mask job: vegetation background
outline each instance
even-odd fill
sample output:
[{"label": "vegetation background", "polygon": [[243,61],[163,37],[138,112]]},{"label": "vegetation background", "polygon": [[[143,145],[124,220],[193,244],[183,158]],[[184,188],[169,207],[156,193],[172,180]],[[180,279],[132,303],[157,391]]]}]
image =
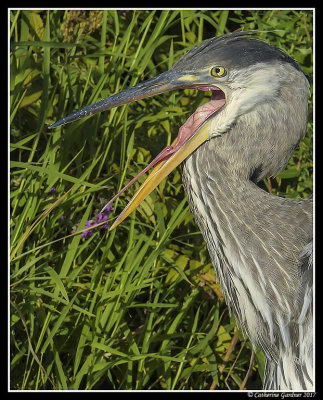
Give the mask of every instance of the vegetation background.
[{"label": "vegetation background", "polygon": [[[313,10],[40,10],[10,10],[10,61],[11,151],[10,200],[11,267],[10,274],[11,304],[10,344],[11,389],[25,390],[86,389],[198,390],[260,388],[264,367],[264,357],[261,351],[253,352],[250,344],[237,327],[224,302],[202,237],[189,210],[182,187],[179,168],[150,195],[143,205],[114,231],[98,228],[85,238],[80,235],[84,226],[121,187],[133,177],[164,147],[176,137],[178,129],[197,106],[208,100],[208,93],[187,90],[168,93],[131,104],[52,130],[47,126],[73,111],[165,71],[190,48],[205,39],[237,30],[258,29],[260,38],[280,48],[296,60],[308,76],[312,76]],[[263,189],[286,197],[307,197],[312,191],[312,99],[308,98],[310,108],[308,131],[285,171],[276,178],[261,182]],[[114,214],[119,213],[138,187],[138,182],[116,201]]]}]

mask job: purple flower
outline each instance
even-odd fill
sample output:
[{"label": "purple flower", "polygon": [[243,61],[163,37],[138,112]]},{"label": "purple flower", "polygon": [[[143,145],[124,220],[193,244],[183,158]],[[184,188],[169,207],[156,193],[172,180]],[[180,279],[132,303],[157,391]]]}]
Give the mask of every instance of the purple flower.
[{"label": "purple flower", "polygon": [[65,223],[66,217],[65,215],[61,215],[60,218],[60,219],[63,223],[64,221]]},{"label": "purple flower", "polygon": [[98,223],[102,222],[107,220],[109,215],[108,214],[103,212],[104,213],[100,213],[95,216],[96,220],[97,218]]},{"label": "purple flower", "polygon": [[[103,211],[97,214],[96,215],[95,217],[97,221],[97,223],[99,223],[103,222],[107,220],[112,210],[114,209],[113,206],[109,205],[103,210]],[[107,224],[104,224],[102,227],[102,228],[107,229]]]},{"label": "purple flower", "polygon": [[[87,231],[83,231],[81,235],[82,238],[85,239],[93,235],[93,231],[89,230],[85,230]],[[94,224],[92,220],[88,220],[90,221],[87,221],[85,225],[85,229],[90,227]]]},{"label": "purple flower", "polygon": [[[108,205],[103,211],[95,215],[94,219],[92,220],[88,220],[85,225],[85,229],[94,226],[107,220],[111,212],[114,208],[110,205]],[[82,232],[81,236],[84,240],[92,236],[93,235],[93,231],[89,229],[83,232]],[[108,229],[108,224],[106,223],[102,225],[99,227],[106,230]],[[73,228],[72,233],[75,233],[77,228]],[[80,224],[76,224],[77,226]]]},{"label": "purple flower", "polygon": [[81,236],[83,238],[81,239],[86,239],[92,236],[93,235],[93,231],[89,230],[87,231],[82,232]]},{"label": "purple flower", "polygon": [[56,192],[56,188],[54,187],[52,187],[49,191],[48,193],[51,194],[55,194]]},{"label": "purple flower", "polygon": [[113,212],[114,208],[112,205],[108,205],[103,211],[103,213],[107,213],[109,215],[111,212],[112,210]]}]

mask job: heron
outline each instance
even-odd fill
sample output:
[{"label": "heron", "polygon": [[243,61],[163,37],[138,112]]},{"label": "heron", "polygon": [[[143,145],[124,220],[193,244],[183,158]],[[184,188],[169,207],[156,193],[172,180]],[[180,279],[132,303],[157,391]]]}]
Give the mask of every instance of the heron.
[{"label": "heron", "polygon": [[154,168],[110,229],[116,228],[177,165],[182,164],[182,179],[190,207],[205,241],[228,306],[255,349],[259,346],[266,356],[264,390],[313,390],[313,267],[312,256],[313,250],[312,195],[304,199],[283,197],[270,194],[256,184],[265,178],[277,176],[285,167],[306,131],[308,114],[309,81],[294,59],[278,48],[263,41],[253,32],[236,32],[207,40],[190,50],[167,71],[68,115],[49,127],[53,128],[108,109],[171,90],[192,89],[212,92],[211,99],[199,107],[179,129],[177,138],[159,154],[144,170]]}]

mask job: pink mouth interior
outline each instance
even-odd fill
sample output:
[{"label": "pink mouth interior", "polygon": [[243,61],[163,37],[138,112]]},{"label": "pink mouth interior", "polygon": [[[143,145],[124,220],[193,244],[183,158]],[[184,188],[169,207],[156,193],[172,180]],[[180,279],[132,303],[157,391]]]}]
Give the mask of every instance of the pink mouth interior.
[{"label": "pink mouth interior", "polygon": [[140,177],[162,160],[167,160],[172,154],[176,153],[179,149],[195,132],[206,120],[209,116],[217,111],[225,105],[225,95],[220,89],[210,86],[206,86],[193,87],[191,88],[203,91],[213,90],[211,100],[200,106],[196,110],[179,129],[177,138],[174,144],[163,149],[144,169],[115,195],[104,207],[101,212],[109,205],[113,202]]}]

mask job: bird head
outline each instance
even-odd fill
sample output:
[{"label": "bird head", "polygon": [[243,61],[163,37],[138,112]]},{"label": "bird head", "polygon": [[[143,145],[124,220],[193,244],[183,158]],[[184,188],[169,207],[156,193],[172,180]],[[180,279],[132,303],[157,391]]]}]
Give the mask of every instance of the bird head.
[{"label": "bird head", "polygon": [[[251,36],[253,32],[238,32],[207,40],[188,52],[167,71],[157,76],[79,110],[58,121],[48,128],[54,128],[93,114],[171,90],[188,89],[194,89],[202,91],[212,91],[211,100],[198,108],[180,129],[178,136],[172,145],[164,149],[147,167],[154,167],[148,177],[112,226],[111,230],[125,219],[164,178],[202,144],[214,137],[227,133],[237,122],[241,118],[256,112],[263,106],[275,102],[278,98],[283,102],[282,87],[288,85],[288,77],[295,73],[300,76],[302,91],[308,89],[305,76],[295,61],[279,49]],[[303,114],[299,122],[296,115],[295,124],[304,124]],[[303,104],[307,97],[301,93],[300,98]],[[128,185],[111,200],[119,196],[129,185]],[[294,142],[298,143],[301,137],[296,137]],[[307,102],[305,108],[302,104],[302,110],[307,109]],[[133,183],[142,173],[130,182]],[[281,164],[285,166],[285,160]]]}]

